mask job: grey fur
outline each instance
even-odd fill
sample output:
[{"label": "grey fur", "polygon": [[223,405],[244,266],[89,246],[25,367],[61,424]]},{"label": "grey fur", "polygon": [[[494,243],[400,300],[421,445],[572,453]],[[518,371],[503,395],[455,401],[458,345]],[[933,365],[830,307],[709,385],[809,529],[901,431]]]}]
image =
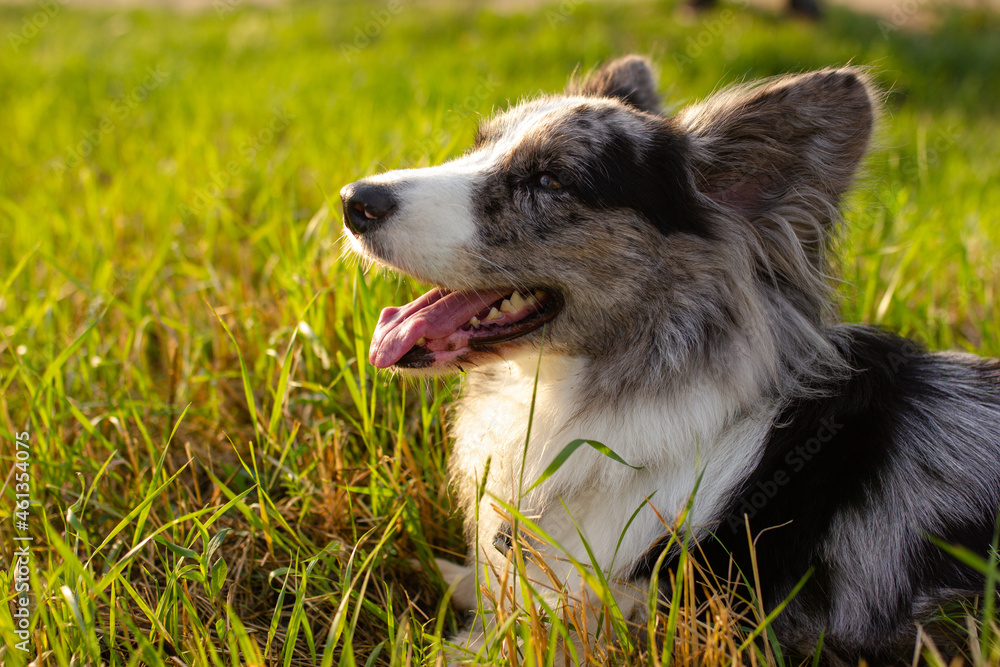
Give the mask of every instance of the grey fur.
[{"label": "grey fur", "polygon": [[[608,508],[657,492],[669,517],[704,472],[697,505],[702,527],[718,523],[726,502],[761,463],[768,437],[781,428],[776,415],[797,401],[819,400],[857,372],[844,352],[855,330],[834,323],[829,251],[838,227],[841,201],[866,153],[878,115],[878,94],[864,69],[848,67],[794,75],[729,88],[669,119],[661,116],[654,75],[646,59],[630,55],[570,82],[565,93],[522,103],[481,125],[472,152],[441,169],[388,173],[368,180],[395,191],[401,206],[369,233],[349,237],[360,254],[453,290],[538,289],[560,294],[563,310],[543,329],[492,347],[470,350],[459,362],[468,375],[456,416],[452,473],[472,543],[491,544],[501,520],[474,512],[487,459],[493,461],[486,493],[513,502],[519,488],[512,479],[538,473],[571,434],[611,439],[604,443],[644,470],[638,474],[611,468],[596,455],[579,454],[545,486],[519,500],[554,534],[568,526],[562,506],[578,512],[582,527],[604,531]],[[776,624],[783,641],[807,653],[823,629],[831,641],[824,655],[833,663],[858,655],[882,655],[913,642],[915,618],[958,592],[917,586],[895,569],[910,573],[927,553],[921,534],[980,518],[1000,505],[1000,389],[995,368],[972,359],[916,353],[913,357],[926,398],[902,409],[892,436],[892,464],[862,510],[840,509],[819,548],[826,563],[852,574],[832,578],[832,600],[819,611],[794,600]],[[423,226],[407,223],[436,216],[462,240],[432,260],[413,253],[411,246],[432,247]],[[534,358],[545,336],[539,384],[540,443],[524,448]],[[653,538],[624,552],[612,576],[623,577],[652,544]],[[474,566],[495,557],[490,551],[469,554]],[[898,598],[906,603],[884,614],[880,605]],[[476,596],[460,588],[455,597],[469,604]],[[539,188],[541,174],[563,187]],[[664,432],[643,431],[643,420]]]}]

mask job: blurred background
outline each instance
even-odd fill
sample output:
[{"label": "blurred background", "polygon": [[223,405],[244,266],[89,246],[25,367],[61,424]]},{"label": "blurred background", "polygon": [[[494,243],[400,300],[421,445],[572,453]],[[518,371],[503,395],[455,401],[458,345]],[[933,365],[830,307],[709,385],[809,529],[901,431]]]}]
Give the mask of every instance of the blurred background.
[{"label": "blurred background", "polygon": [[[719,1],[700,10],[676,1],[495,0],[478,2],[173,0],[37,0],[0,4],[0,467],[0,592],[14,601],[14,537],[32,537],[30,651],[11,648],[23,641],[10,604],[0,604],[1,660],[12,666],[40,656],[53,664],[376,664],[433,662],[435,639],[455,626],[431,558],[462,558],[461,522],[446,487],[447,409],[459,382],[398,383],[365,364],[368,341],[380,308],[410,299],[419,287],[341,257],[339,187],[379,170],[434,164],[466,150],[479,118],[524,97],[561,89],[571,72],[629,52],[646,53],[658,64],[665,101],[673,111],[732,82],[847,63],[869,66],[886,99],[876,148],[848,205],[839,268],[844,319],[888,326],[933,347],[1000,356],[1000,23],[997,0],[820,0],[819,12],[791,8],[784,0]],[[28,471],[31,503],[19,518],[12,474]],[[30,465],[17,469],[16,434],[28,433]]]}]

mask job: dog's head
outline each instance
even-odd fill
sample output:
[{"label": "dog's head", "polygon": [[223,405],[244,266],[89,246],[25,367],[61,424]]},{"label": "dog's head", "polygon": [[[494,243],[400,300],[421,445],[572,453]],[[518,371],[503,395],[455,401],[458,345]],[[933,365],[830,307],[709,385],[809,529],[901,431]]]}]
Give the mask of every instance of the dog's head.
[{"label": "dog's head", "polygon": [[726,90],[670,119],[660,114],[655,78],[646,59],[629,55],[569,84],[564,94],[524,102],[481,124],[470,152],[439,167],[386,172],[345,186],[341,192],[349,243],[363,256],[437,286],[408,305],[384,309],[372,343],[369,360],[376,366],[439,372],[514,356],[544,339],[547,351],[598,358],[652,330],[674,332],[649,344],[689,347],[721,326],[737,326],[751,296],[720,299],[719,292],[754,292],[761,275],[807,320],[818,321],[824,306],[823,248],[842,196],[866,150],[873,122],[872,92],[863,72],[848,68],[789,76]]}]

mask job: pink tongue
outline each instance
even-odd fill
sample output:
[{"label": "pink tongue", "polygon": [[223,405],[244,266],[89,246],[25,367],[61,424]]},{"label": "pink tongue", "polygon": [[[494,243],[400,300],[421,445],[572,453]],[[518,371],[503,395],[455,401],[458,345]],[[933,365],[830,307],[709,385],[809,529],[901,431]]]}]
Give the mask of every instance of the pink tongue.
[{"label": "pink tongue", "polygon": [[500,291],[468,291],[443,293],[440,289],[435,288],[417,299],[401,307],[387,307],[382,311],[372,339],[368,360],[377,368],[387,368],[395,364],[423,337],[430,340],[445,338],[454,333],[472,317],[488,306],[509,293]]}]

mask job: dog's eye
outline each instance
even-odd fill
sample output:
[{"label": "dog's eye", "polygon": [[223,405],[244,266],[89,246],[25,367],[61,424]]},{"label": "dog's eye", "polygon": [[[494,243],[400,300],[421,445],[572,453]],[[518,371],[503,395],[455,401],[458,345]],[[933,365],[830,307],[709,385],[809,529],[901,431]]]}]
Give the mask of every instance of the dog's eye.
[{"label": "dog's eye", "polygon": [[536,177],[536,182],[539,187],[549,190],[559,190],[564,186],[552,175],[548,173],[542,173]]}]

